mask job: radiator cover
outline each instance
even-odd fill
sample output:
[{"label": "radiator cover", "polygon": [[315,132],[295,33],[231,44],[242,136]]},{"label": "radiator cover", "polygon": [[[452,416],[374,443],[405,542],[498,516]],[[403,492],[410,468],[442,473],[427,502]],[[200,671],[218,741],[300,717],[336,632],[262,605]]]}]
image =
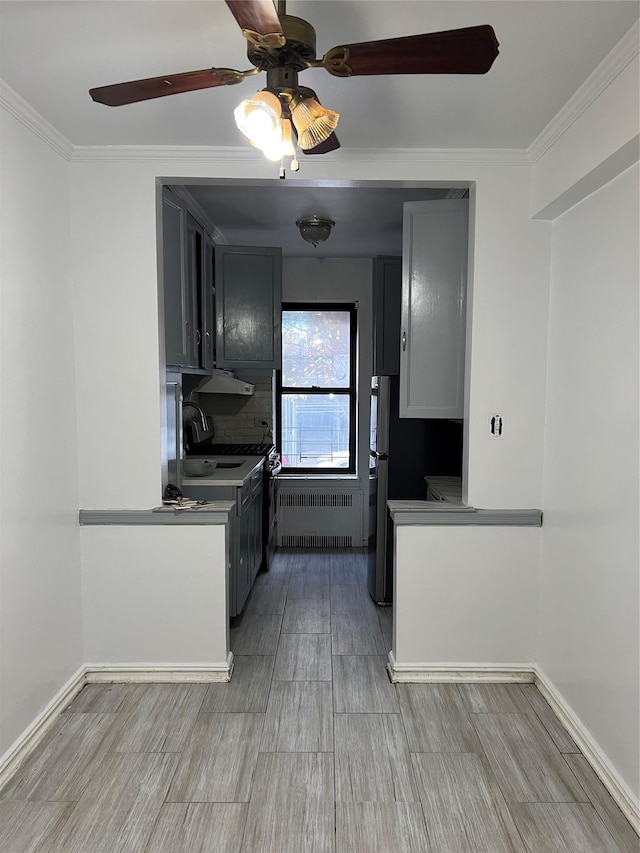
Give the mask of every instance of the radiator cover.
[{"label": "radiator cover", "polygon": [[282,547],[297,548],[297,547],[330,548],[361,547],[363,543],[362,491],[350,491],[307,489],[286,490],[281,486],[278,498],[278,545]]}]

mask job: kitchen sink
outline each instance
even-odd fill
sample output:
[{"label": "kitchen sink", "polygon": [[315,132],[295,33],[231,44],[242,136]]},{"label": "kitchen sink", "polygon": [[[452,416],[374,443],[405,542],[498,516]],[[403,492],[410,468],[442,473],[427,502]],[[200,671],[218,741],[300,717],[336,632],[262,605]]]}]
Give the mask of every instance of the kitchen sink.
[{"label": "kitchen sink", "polygon": [[218,470],[224,469],[229,470],[239,468],[245,464],[246,460],[244,457],[234,457],[206,456],[188,456],[185,462],[204,463],[208,462],[212,464],[212,472],[213,474],[213,469]]}]

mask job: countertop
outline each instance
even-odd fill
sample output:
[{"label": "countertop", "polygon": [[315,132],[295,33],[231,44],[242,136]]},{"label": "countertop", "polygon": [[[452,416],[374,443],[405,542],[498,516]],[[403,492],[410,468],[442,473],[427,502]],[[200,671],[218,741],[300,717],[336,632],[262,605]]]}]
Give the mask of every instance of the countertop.
[{"label": "countertop", "polygon": [[192,509],[176,509],[170,506],[161,506],[143,510],[118,509],[92,510],[80,509],[79,514],[79,523],[83,526],[117,525],[122,526],[209,525],[222,525],[227,523],[236,506],[234,501],[216,500]]},{"label": "countertop", "polygon": [[259,455],[249,456],[209,455],[211,456],[188,457],[192,459],[205,459],[214,460],[219,463],[241,463],[238,467],[230,468],[216,468],[209,477],[182,477],[182,489],[188,497],[188,487],[241,486],[252,473],[264,463],[264,457]]},{"label": "countertop", "polygon": [[445,500],[409,501],[392,500],[387,502],[392,520],[396,526],[406,525],[415,526],[542,526],[542,511],[538,509],[480,509],[450,502]]},{"label": "countertop", "polygon": [[427,500],[435,500],[457,505],[462,505],[462,484],[461,477],[453,476],[426,475],[424,478],[428,487],[428,493]]}]

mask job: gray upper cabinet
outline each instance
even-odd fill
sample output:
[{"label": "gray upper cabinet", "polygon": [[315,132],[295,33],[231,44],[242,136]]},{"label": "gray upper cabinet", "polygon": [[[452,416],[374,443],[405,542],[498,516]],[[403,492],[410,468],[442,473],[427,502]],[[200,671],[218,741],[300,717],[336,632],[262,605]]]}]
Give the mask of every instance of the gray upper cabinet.
[{"label": "gray upper cabinet", "polygon": [[163,189],[163,221],[162,225],[164,316],[166,364],[184,369],[199,371],[212,371],[215,361],[214,271],[213,243],[201,225],[188,211],[183,201],[167,188]]},{"label": "gray upper cabinet", "polygon": [[401,286],[402,282],[402,259],[393,257],[374,258],[373,267],[374,280],[373,285],[373,315],[374,319],[373,336],[373,375],[399,375],[400,369]]},{"label": "gray upper cabinet", "polygon": [[187,211],[181,202],[168,190],[164,188],[162,211],[162,238],[164,314],[166,364],[184,366],[195,365],[197,359],[195,329],[196,324],[194,294],[188,286],[188,272]]},{"label": "gray upper cabinet", "polygon": [[200,301],[201,335],[201,367],[210,372],[215,367],[215,298],[214,275],[215,266],[214,245],[210,236],[204,233],[203,244],[203,273],[201,282]]},{"label": "gray upper cabinet", "polygon": [[231,369],[279,369],[281,365],[281,249],[269,247],[246,247],[223,245],[216,247],[216,367]]},{"label": "gray upper cabinet", "polygon": [[412,418],[464,418],[464,379],[468,236],[468,199],[456,199],[404,203],[401,336],[400,357],[400,416]]}]

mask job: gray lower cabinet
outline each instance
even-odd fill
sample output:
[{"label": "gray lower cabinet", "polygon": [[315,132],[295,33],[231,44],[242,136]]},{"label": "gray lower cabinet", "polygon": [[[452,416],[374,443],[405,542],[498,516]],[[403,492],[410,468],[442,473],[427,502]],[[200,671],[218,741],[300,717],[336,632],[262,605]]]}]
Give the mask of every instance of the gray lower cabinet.
[{"label": "gray lower cabinet", "polygon": [[197,500],[235,500],[236,510],[230,521],[230,550],[229,609],[231,618],[239,614],[244,606],[262,562],[262,512],[263,490],[263,468],[261,464],[241,486],[200,486],[188,485],[189,496]]},{"label": "gray lower cabinet", "polygon": [[261,467],[238,489],[239,495],[238,499],[239,515],[238,533],[235,544],[236,557],[235,562],[235,612],[231,615],[238,615],[244,606],[256,576],[260,568],[262,557],[262,506],[263,490],[262,479],[263,475]]},{"label": "gray lower cabinet", "polygon": [[401,342],[400,347],[400,416],[410,418],[464,418],[464,382],[468,238],[468,199],[451,199],[404,203]]},{"label": "gray lower cabinet", "polygon": [[254,247],[221,245],[216,247],[216,366],[225,369],[279,369],[281,365],[281,286],[282,270],[281,249],[276,247]]}]

